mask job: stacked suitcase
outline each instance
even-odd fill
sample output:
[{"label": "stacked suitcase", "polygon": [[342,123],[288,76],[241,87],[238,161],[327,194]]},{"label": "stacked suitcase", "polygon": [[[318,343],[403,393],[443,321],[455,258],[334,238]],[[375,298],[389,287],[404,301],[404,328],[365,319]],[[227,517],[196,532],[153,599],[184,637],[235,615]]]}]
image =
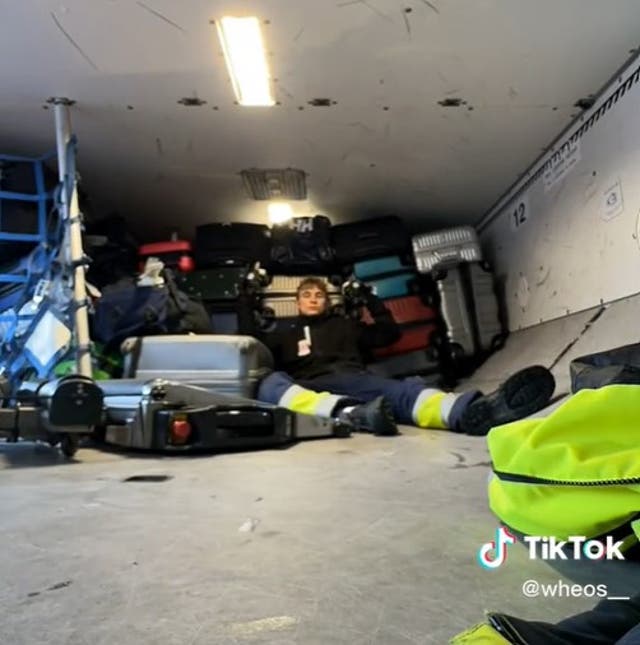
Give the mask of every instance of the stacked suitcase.
[{"label": "stacked suitcase", "polygon": [[272,242],[268,269],[272,274],[300,276],[308,274],[329,275],[334,269],[335,256],[331,241],[331,221],[325,216],[318,215],[311,217],[295,217],[285,223],[273,226],[271,230]]},{"label": "stacked suitcase", "polygon": [[196,227],[194,249],[196,265],[199,269],[233,265],[249,266],[258,262],[263,266],[268,265],[271,249],[271,233],[268,226],[259,224],[243,223],[210,223]]},{"label": "stacked suitcase", "polygon": [[[428,299],[421,292],[421,282],[412,261],[410,236],[401,219],[395,216],[386,216],[332,227],[332,240],[336,256],[342,267],[345,275],[350,274],[369,285],[377,297],[383,301],[402,329],[402,335],[399,341],[390,346],[375,350],[376,361],[368,367],[373,371],[386,377],[395,377],[428,373],[438,369],[438,365],[431,357],[428,350],[435,327],[434,322],[435,312],[427,305]],[[365,309],[362,313],[362,320],[366,323],[373,322]]]},{"label": "stacked suitcase", "polygon": [[199,269],[186,274],[180,274],[176,280],[178,288],[194,299],[203,303],[211,317],[212,326],[215,333],[226,334],[238,334],[238,319],[239,297],[244,293],[246,280],[250,270],[248,266],[222,266],[213,268]]},{"label": "stacked suitcase", "polygon": [[189,241],[175,239],[170,241],[145,244],[139,247],[138,254],[140,271],[142,271],[147,260],[153,257],[157,258],[162,261],[165,266],[173,270],[185,273],[194,270],[192,246]]},{"label": "stacked suitcase", "polygon": [[500,346],[504,339],[503,328],[500,319],[497,299],[495,293],[492,273],[482,261],[480,246],[474,229],[470,227],[460,227],[436,232],[417,235],[411,238],[416,264],[421,273],[429,274],[436,281],[439,297],[439,305],[451,355],[455,363],[463,369],[467,366],[474,367],[490,352]]},{"label": "stacked suitcase", "polygon": [[355,262],[393,255],[404,256],[410,254],[411,242],[410,237],[401,219],[395,216],[388,216],[351,223],[333,226],[331,230],[331,241],[337,262],[343,267],[348,267]]},{"label": "stacked suitcase", "polygon": [[[428,294],[422,293],[419,276],[413,266],[406,264],[400,256],[388,256],[354,263],[354,276],[369,286],[374,294],[381,300],[401,329],[401,338],[391,345],[374,350],[374,355],[378,361],[377,372],[383,371],[387,376],[401,376],[431,372],[437,369],[437,364],[430,355],[429,349],[432,343],[432,337],[437,331],[437,312],[426,304]],[[361,319],[366,325],[374,322],[367,310],[363,309]]]},{"label": "stacked suitcase", "polygon": [[299,315],[296,300],[297,287],[303,278],[311,276],[324,280],[327,284],[329,295],[329,307],[335,310],[343,305],[339,276],[330,276],[336,269],[334,252],[331,243],[331,222],[326,216],[316,215],[311,217],[295,217],[284,223],[273,226],[271,230],[272,241],[270,259],[266,266],[269,274],[268,284],[262,287],[259,296],[258,312],[263,322],[263,328],[267,331],[285,328]]},{"label": "stacked suitcase", "polygon": [[269,261],[271,245],[270,228],[264,225],[247,223],[210,223],[196,227],[194,246],[195,271],[179,276],[178,287],[192,297],[203,302],[211,316],[214,332],[222,334],[238,334],[238,320],[239,298],[245,291],[247,277],[254,265],[259,264],[265,266]]}]

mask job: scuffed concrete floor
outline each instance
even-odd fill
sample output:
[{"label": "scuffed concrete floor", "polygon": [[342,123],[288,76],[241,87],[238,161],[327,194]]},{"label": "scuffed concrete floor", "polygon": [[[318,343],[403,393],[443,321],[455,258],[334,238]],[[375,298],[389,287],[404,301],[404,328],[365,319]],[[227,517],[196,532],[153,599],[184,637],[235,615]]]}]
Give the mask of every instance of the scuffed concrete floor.
[{"label": "scuffed concrete floor", "polygon": [[[445,643],[454,633],[481,619],[485,608],[548,620],[591,606],[593,601],[574,599],[526,599],[519,588],[529,577],[548,584],[563,578],[546,564],[529,560],[523,547],[512,548],[506,565],[494,572],[484,571],[475,561],[477,548],[493,538],[496,524],[485,503],[488,457],[483,439],[406,428],[404,436],[389,438],[366,436],[302,443],[285,450],[173,458],[80,449],[75,463],[67,463],[46,446],[0,444],[0,500],[1,642],[16,645],[81,645],[134,644],[201,645],[231,643],[308,644],[374,644]],[[157,482],[124,482],[139,474],[169,477]]]},{"label": "scuffed concrete floor", "polygon": [[[455,633],[482,619],[484,610],[498,610],[528,618],[552,621],[595,605],[590,598],[526,598],[520,589],[525,581],[609,584],[609,595],[630,595],[640,590],[640,571],[629,563],[614,568],[605,562],[552,569],[549,563],[530,560],[523,546],[510,547],[507,562],[498,570],[487,572],[475,562],[478,548],[493,538],[498,524],[487,507],[486,486],[491,464],[484,439],[404,427],[402,436],[387,439],[355,434],[352,438],[306,442],[287,449],[177,458],[83,448],[71,464],[48,446],[0,443],[0,643],[15,645],[207,645],[230,644],[373,645],[444,644]],[[535,362],[554,367],[560,393],[568,392],[568,360],[577,355],[636,340],[638,299],[613,305],[591,326],[592,311],[511,335],[506,348],[492,357],[467,385],[490,390],[516,369]],[[124,481],[134,476],[158,476],[161,481]]]}]

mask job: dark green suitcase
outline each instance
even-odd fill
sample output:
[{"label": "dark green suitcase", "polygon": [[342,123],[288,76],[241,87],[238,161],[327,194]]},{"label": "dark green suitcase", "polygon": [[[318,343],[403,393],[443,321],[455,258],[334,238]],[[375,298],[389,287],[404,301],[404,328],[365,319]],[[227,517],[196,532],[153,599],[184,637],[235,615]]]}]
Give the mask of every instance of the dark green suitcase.
[{"label": "dark green suitcase", "polygon": [[204,302],[219,301],[231,301],[237,299],[243,289],[248,271],[247,267],[221,267],[217,268],[199,270],[180,275],[176,280],[178,288],[191,296]]}]

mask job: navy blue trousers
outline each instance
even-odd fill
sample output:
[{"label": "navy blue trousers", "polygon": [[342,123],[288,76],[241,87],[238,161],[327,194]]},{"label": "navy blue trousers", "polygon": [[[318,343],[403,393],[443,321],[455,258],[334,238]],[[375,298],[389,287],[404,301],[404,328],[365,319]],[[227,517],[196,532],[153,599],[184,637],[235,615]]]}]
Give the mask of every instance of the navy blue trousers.
[{"label": "navy blue trousers", "polygon": [[542,622],[521,620],[510,616],[510,621],[526,641],[534,645],[638,645],[640,641],[640,595],[636,595],[629,600],[602,600],[593,609],[565,619],[554,625]]},{"label": "navy blue trousers", "polygon": [[274,372],[264,379],[259,386],[258,399],[268,403],[277,404],[286,390],[294,384],[316,392],[328,391],[334,394],[342,395],[348,398],[348,404],[366,403],[382,395],[391,404],[394,417],[399,423],[414,424],[412,414],[414,405],[418,396],[426,387],[425,383],[420,377],[410,377],[403,380],[394,380],[363,371],[324,375],[313,379],[293,380],[286,372]]}]

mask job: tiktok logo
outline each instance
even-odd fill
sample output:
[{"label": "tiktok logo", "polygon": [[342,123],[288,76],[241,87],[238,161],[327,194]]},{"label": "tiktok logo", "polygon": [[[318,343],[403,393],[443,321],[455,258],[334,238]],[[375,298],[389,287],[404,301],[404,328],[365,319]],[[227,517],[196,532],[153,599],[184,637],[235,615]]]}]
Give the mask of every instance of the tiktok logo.
[{"label": "tiktok logo", "polygon": [[505,528],[501,527],[496,530],[495,540],[484,544],[478,551],[477,556],[478,561],[481,566],[487,569],[495,569],[499,567],[506,561],[507,553],[507,546],[516,543],[516,538]]}]

